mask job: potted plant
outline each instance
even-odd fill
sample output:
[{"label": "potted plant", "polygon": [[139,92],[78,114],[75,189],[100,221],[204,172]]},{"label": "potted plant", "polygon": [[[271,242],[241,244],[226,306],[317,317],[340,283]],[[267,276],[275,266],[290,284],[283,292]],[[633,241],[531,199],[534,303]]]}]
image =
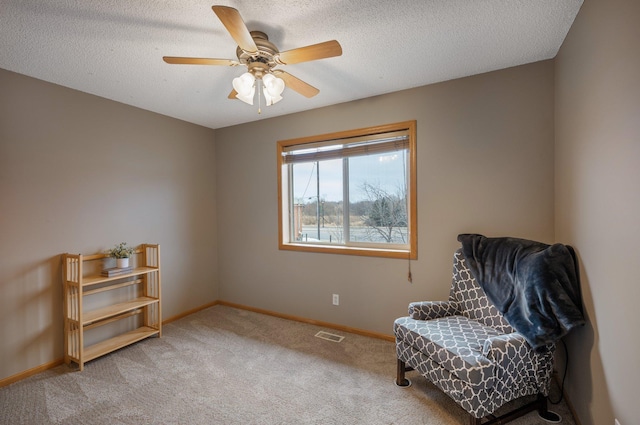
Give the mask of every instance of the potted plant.
[{"label": "potted plant", "polygon": [[116,258],[116,264],[118,268],[124,268],[129,266],[129,258],[135,253],[136,249],[133,247],[129,247],[126,242],[121,242],[123,243],[118,244],[113,248],[108,250],[107,253],[110,256]]}]

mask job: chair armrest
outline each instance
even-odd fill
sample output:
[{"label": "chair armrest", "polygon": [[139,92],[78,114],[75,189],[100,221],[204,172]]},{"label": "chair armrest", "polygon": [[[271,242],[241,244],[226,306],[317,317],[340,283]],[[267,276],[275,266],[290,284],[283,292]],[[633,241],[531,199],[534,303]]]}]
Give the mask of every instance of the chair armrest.
[{"label": "chair armrest", "polygon": [[460,314],[457,302],[453,301],[425,301],[423,302],[414,302],[409,304],[408,312],[410,317],[415,320],[430,320],[438,318]]},{"label": "chair armrest", "polygon": [[526,341],[523,335],[516,332],[488,338],[484,343],[483,348],[483,354],[489,359],[494,361],[497,367],[496,374],[504,379],[509,375],[513,382],[517,382],[523,376],[529,376],[535,379],[543,393],[547,393],[553,367],[553,359],[555,348],[555,344],[550,344],[543,349],[538,351],[533,349]]},{"label": "chair armrest", "polygon": [[504,334],[488,338],[484,343],[482,353],[487,357],[494,360],[498,358],[498,354],[505,354],[510,348],[515,351],[524,350],[531,350],[531,347],[527,343],[523,335],[517,332],[506,334]]}]

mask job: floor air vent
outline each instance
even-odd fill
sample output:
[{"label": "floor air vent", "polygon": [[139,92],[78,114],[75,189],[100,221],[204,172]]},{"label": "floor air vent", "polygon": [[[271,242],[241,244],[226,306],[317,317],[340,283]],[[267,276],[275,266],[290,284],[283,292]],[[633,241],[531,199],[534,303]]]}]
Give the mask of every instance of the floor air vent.
[{"label": "floor air vent", "polygon": [[314,336],[316,337],[330,341],[335,342],[340,342],[346,337],[338,335],[329,333],[324,331],[320,331]]}]

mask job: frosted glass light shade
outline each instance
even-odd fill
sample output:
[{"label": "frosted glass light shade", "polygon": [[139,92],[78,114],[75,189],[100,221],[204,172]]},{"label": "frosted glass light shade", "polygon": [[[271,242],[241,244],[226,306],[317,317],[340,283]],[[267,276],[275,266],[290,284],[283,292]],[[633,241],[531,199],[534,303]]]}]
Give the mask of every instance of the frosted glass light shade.
[{"label": "frosted glass light shade", "polygon": [[251,73],[247,72],[238,77],[233,79],[232,83],[233,87],[237,93],[236,98],[248,104],[253,105],[253,100],[255,92],[255,77]]},{"label": "frosted glass light shade", "polygon": [[283,99],[281,95],[285,87],[285,84],[283,80],[271,74],[267,74],[262,77],[263,85],[263,92],[266,102],[267,106],[273,105]]}]

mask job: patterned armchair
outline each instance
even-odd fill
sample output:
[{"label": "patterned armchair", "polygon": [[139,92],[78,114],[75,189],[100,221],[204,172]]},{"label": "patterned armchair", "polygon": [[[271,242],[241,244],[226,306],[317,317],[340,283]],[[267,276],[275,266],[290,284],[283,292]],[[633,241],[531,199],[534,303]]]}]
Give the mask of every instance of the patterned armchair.
[{"label": "patterned armchair", "polygon": [[[407,386],[411,383],[405,376],[405,371],[416,370],[448,395],[470,414],[469,425],[501,424],[537,409],[540,416],[550,422],[560,422],[560,416],[547,410],[547,399],[553,367],[555,344],[551,343],[541,349],[533,350],[521,333],[516,332],[491,302],[468,268],[461,248],[454,255],[452,285],[448,301],[417,302],[409,304],[409,316],[398,318],[394,323],[398,363],[396,385]],[[497,418],[492,415],[494,411],[506,403],[524,396],[536,396],[534,401]]]}]

